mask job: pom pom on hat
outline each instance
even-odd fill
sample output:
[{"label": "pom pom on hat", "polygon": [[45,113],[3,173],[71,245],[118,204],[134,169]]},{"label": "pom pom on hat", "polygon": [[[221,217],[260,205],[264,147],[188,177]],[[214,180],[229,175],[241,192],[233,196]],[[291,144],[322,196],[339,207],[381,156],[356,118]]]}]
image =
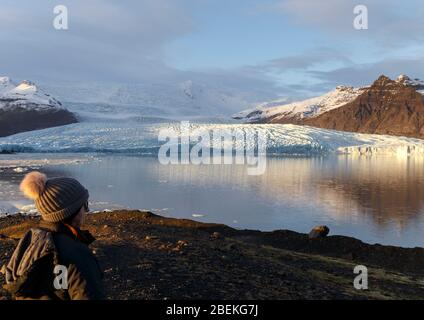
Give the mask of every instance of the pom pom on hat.
[{"label": "pom pom on hat", "polygon": [[26,175],[20,185],[20,189],[25,195],[27,197],[34,200],[37,210],[45,221],[54,222],[62,221],[77,214],[81,209],[84,204],[88,201],[89,195],[88,191],[75,179],[66,177],[59,177],[47,179],[46,175],[36,171],[32,171]]},{"label": "pom pom on hat", "polygon": [[36,200],[43,192],[45,190],[47,178],[46,175],[37,171],[33,171],[33,172],[28,173],[24,178],[20,185],[20,189],[24,194],[27,197],[33,200]]}]

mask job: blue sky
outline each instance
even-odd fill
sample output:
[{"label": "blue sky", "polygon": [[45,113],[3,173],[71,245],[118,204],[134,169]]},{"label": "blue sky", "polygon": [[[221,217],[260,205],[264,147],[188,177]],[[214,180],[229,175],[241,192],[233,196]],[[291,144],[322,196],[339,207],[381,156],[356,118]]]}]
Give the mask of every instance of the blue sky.
[{"label": "blue sky", "polygon": [[199,68],[232,68],[247,65],[258,64],[287,55],[296,55],[313,46],[313,43],[323,38],[318,32],[310,32],[306,29],[301,27],[294,28],[280,13],[271,12],[272,1],[267,5],[265,1],[228,1],[228,3],[217,1],[202,1],[193,8],[188,8],[195,26],[189,34],[183,36],[170,45],[168,49],[173,63],[177,67],[186,69]]},{"label": "blue sky", "polygon": [[[256,92],[263,98],[312,96],[326,91],[339,84],[354,85],[367,85],[382,73],[392,77],[405,73],[413,77],[424,78],[424,27],[422,20],[424,5],[420,0],[397,1],[393,0],[226,0],[105,0],[21,1],[1,0],[0,7],[1,73],[15,78],[58,83],[71,81],[170,82],[190,80],[206,83],[219,83],[234,91],[238,90]],[[59,31],[52,28],[53,6],[63,4],[69,8],[69,30]],[[355,30],[352,25],[354,17],[353,8],[359,4],[365,4],[369,11],[369,30]]]}]

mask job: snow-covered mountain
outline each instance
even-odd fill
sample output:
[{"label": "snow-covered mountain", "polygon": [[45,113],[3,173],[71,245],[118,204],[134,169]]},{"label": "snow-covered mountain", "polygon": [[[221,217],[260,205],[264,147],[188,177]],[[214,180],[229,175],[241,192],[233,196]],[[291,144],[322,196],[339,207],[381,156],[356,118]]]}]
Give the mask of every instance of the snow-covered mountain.
[{"label": "snow-covered mountain", "polygon": [[76,116],[61,106],[61,103],[49,94],[40,89],[33,83],[29,81],[23,81],[17,85],[12,82],[9,77],[0,77],[0,137],[10,135],[21,132],[26,131],[47,128],[77,122]]},{"label": "snow-covered mountain", "polygon": [[345,86],[338,86],[332,91],[320,96],[301,101],[289,103],[285,101],[274,101],[261,104],[255,108],[243,111],[234,115],[233,118],[238,119],[242,119],[248,122],[262,122],[272,120],[283,123],[285,119],[289,123],[294,123],[298,120],[317,116],[323,113],[341,106],[352,101],[360,95],[366,88],[357,88]]},{"label": "snow-covered mountain", "polygon": [[419,138],[424,139],[424,96],[416,89],[420,88],[420,81],[416,80],[412,81],[404,76],[398,78],[398,80],[393,80],[382,74],[372,85],[357,98],[353,101],[337,108],[328,111],[318,116],[305,119],[299,124],[308,125],[321,128],[345,131],[378,134],[386,134]]},{"label": "snow-covered mountain", "polygon": [[[287,101],[273,101],[260,104],[252,109],[248,109],[233,115],[233,118],[243,120],[249,123],[263,123],[267,122],[290,123],[301,124],[302,120],[317,117],[324,113],[338,108],[351,102],[361,95],[369,86],[357,88],[340,85],[333,90],[323,95],[302,101],[287,103]],[[415,88],[419,93],[424,94],[424,82],[419,79],[412,79],[405,75],[400,75],[396,80],[397,83],[401,83],[406,86]]]},{"label": "snow-covered mountain", "polygon": [[52,109],[50,108],[62,109],[61,103],[57,100],[37,87],[34,83],[25,80],[17,85],[14,84],[9,77],[2,76],[4,77],[0,77],[0,108],[4,110],[16,107],[35,109],[39,110]]},{"label": "snow-covered mountain", "polygon": [[414,87],[417,91],[418,92],[424,95],[424,81],[421,80],[417,78],[413,79],[409,78],[407,75],[403,75],[403,73],[401,76],[400,74],[396,80],[396,82],[404,84],[406,86]]},{"label": "snow-covered mountain", "polygon": [[113,115],[124,114],[142,116],[158,116],[172,118],[190,116],[229,116],[238,111],[245,109],[253,103],[257,103],[270,95],[269,93],[257,93],[250,90],[234,89],[219,83],[204,82],[191,80],[156,83],[135,83],[131,84],[113,83],[93,83],[43,84],[47,89],[56,96],[73,111],[79,113],[85,113],[90,112],[100,114],[108,114],[113,110]]}]

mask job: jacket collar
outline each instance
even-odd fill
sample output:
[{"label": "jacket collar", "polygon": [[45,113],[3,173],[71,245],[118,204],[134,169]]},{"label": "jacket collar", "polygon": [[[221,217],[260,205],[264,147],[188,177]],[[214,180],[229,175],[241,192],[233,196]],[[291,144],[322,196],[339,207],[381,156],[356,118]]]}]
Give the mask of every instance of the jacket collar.
[{"label": "jacket collar", "polygon": [[42,220],[39,223],[39,228],[49,231],[53,233],[59,233],[64,234],[74,239],[82,242],[88,245],[95,241],[95,239],[90,232],[85,230],[81,230],[68,224],[61,222],[57,222],[55,223]]}]

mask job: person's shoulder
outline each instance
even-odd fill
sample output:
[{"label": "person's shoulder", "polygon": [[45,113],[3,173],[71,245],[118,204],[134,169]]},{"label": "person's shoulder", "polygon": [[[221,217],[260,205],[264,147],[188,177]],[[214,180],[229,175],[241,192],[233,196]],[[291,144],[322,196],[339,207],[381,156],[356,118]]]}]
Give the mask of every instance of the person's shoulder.
[{"label": "person's shoulder", "polygon": [[78,261],[85,258],[91,254],[91,253],[87,245],[75,239],[74,239],[67,235],[59,233],[54,234],[54,240],[60,257],[67,262],[73,262]]}]

